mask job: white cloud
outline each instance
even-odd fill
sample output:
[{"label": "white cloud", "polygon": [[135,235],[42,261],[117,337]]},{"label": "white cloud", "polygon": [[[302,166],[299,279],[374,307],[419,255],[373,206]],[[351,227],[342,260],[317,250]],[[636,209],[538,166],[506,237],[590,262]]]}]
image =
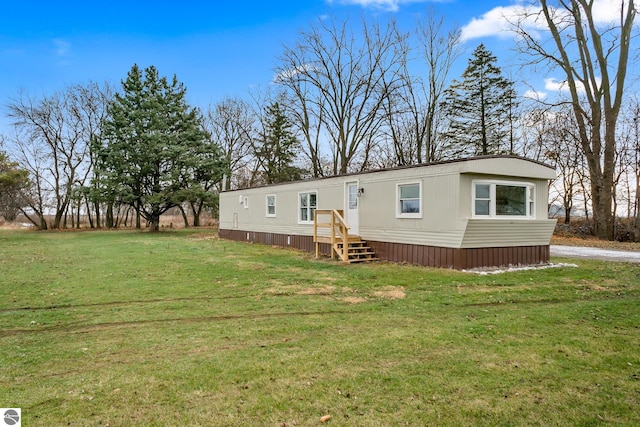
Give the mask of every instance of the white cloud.
[{"label": "white cloud", "polygon": [[491,36],[506,37],[513,37],[512,28],[513,24],[521,20],[526,16],[527,17],[523,23],[526,28],[533,32],[546,28],[537,18],[540,9],[530,6],[513,5],[497,7],[485,13],[479,18],[474,18],[466,25],[461,30],[461,36],[463,40],[468,40],[476,38]]},{"label": "white cloud", "polygon": [[[569,92],[569,86],[566,80],[564,81],[560,81],[552,77],[553,78],[548,78],[544,80],[545,84],[545,89],[550,91],[563,92]],[[583,94],[585,93],[584,85],[580,82],[576,82],[576,86],[578,93]],[[599,86],[601,85],[601,78],[596,78],[596,85]]]},{"label": "white cloud", "polygon": [[424,3],[431,0],[327,0],[328,3],[337,3],[345,5],[358,5],[365,8],[371,8],[394,12],[398,11],[398,10],[401,5],[413,3]]},{"label": "white cloud", "polygon": [[310,72],[314,70],[314,67],[310,64],[303,64],[305,65],[300,65],[293,68],[281,71],[275,75],[272,81],[276,83],[287,81],[292,79],[300,74],[305,74]]},{"label": "white cloud", "polygon": [[[520,4],[515,4],[508,6],[503,6],[495,7],[478,18],[474,18],[466,25],[461,29],[463,41],[477,38],[490,36],[507,37],[514,36],[510,33],[511,25],[526,16],[523,26],[535,36],[535,34],[547,28],[539,7],[528,6],[524,6]],[[593,9],[593,13],[596,24],[609,24],[620,19],[621,0],[594,0]],[[566,16],[566,11],[562,11],[561,14]]]},{"label": "white cloud", "polygon": [[64,40],[60,39],[54,39],[53,41],[54,47],[54,51],[56,55],[62,57],[66,56],[70,53],[71,45],[70,43]]},{"label": "white cloud", "polygon": [[540,101],[546,98],[547,97],[547,93],[533,90],[527,90],[523,95],[523,97],[538,101]]},{"label": "white cloud", "polygon": [[[609,24],[615,22],[620,22],[621,14],[621,0],[596,0],[593,5],[593,14],[597,24]],[[624,3],[628,6],[628,1]]]},{"label": "white cloud", "polygon": [[544,80],[545,84],[545,89],[550,91],[559,92],[567,92],[570,90],[566,81],[559,81],[555,78],[548,78]]}]

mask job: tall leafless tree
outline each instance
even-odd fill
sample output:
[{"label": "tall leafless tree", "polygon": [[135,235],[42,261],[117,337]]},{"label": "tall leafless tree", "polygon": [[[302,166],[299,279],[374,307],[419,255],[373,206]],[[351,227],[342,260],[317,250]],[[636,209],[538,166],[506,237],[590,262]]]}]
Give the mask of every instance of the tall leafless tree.
[{"label": "tall leafless tree", "polygon": [[425,99],[424,136],[418,139],[418,162],[429,162],[438,158],[437,137],[437,121],[439,106],[448,82],[451,69],[462,53],[461,44],[461,32],[455,28],[443,34],[443,17],[437,18],[431,10],[426,20],[418,23],[418,37],[422,46],[423,57],[427,65],[427,90],[428,95]]},{"label": "tall leafless tree", "polygon": [[38,218],[34,223],[42,228],[47,228],[45,216],[50,210],[54,215],[50,228],[60,228],[65,226],[65,219],[71,206],[74,190],[85,185],[91,173],[92,165],[90,150],[90,140],[104,114],[110,93],[107,85],[91,83],[85,85],[73,85],[53,94],[38,99],[22,92],[8,102],[8,114],[13,120],[16,131],[12,143],[18,155],[16,159],[25,169],[29,170],[35,189],[32,206],[33,212]]},{"label": "tall leafless tree", "polygon": [[544,115],[548,124],[546,136],[547,148],[544,157],[555,164],[558,175],[557,179],[552,183],[552,187],[559,196],[562,203],[565,225],[570,223],[573,208],[580,189],[579,179],[582,155],[579,146],[579,138],[575,131],[576,127],[570,112],[561,110]]},{"label": "tall leafless tree", "polygon": [[[393,22],[383,29],[380,25],[363,22],[357,37],[347,21],[324,20],[302,33],[301,38],[295,46],[285,48],[280,60],[275,81],[284,87],[295,102],[294,109],[298,109],[297,124],[305,138],[313,168],[313,175],[322,175],[324,150],[331,153],[331,174],[337,174],[366,168],[380,128],[384,124],[383,105],[398,81],[398,69],[401,59],[402,36]],[[329,149],[323,148],[322,144],[324,137],[329,143]]]},{"label": "tall leafless tree", "polygon": [[[604,26],[599,23],[594,8],[594,0],[540,0],[540,9],[532,9],[517,22],[516,29],[522,42],[523,52],[534,55],[536,63],[543,62],[563,72],[570,95],[570,101],[578,128],[580,145],[588,165],[593,211],[594,233],[601,238],[613,239],[614,215],[613,208],[616,138],[616,126],[624,95],[636,10],[633,0],[616,2],[620,13],[618,21]],[[540,23],[549,30],[550,39],[539,38]],[[537,20],[539,30],[531,30],[530,22]]]},{"label": "tall leafless tree", "polygon": [[[618,135],[617,166],[616,176],[619,177],[618,189],[615,201],[619,204],[619,211],[626,211],[626,216],[629,221],[622,224],[618,223],[628,233],[627,237],[634,241],[640,241],[640,101],[637,97],[633,97],[626,104],[621,115],[622,119]],[[619,232],[616,237],[623,237]]]},{"label": "tall leafless tree", "polygon": [[227,98],[208,109],[204,117],[204,125],[207,131],[211,134],[212,142],[219,145],[222,149],[227,159],[232,176],[226,176],[226,181],[223,185],[228,189],[239,186],[239,181],[246,182],[246,173],[248,169],[253,169],[251,165],[252,139],[257,119],[253,113],[251,107],[244,101],[237,98]]}]

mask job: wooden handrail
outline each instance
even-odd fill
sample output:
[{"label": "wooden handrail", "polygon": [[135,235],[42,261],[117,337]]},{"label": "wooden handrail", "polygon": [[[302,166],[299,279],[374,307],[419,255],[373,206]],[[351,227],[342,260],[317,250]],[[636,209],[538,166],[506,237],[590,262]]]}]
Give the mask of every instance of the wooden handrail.
[{"label": "wooden handrail", "polygon": [[[342,261],[348,261],[348,252],[349,228],[343,216],[343,210],[329,209],[324,210],[316,209],[314,213],[314,238],[316,254],[317,259],[319,256],[319,248],[320,240],[318,234],[318,228],[330,228],[330,243],[332,247],[331,253],[331,257],[334,258],[334,253],[338,255]],[[330,215],[330,222],[320,222],[318,219],[319,216],[325,216]],[[340,251],[340,244],[342,244],[342,248]]]}]

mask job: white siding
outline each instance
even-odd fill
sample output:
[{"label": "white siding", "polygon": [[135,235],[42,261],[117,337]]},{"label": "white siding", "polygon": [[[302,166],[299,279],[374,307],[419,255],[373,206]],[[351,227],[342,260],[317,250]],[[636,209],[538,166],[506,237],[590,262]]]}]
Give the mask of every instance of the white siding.
[{"label": "white siding", "polygon": [[497,247],[548,245],[556,223],[556,220],[533,220],[471,219],[468,222],[460,248]]}]

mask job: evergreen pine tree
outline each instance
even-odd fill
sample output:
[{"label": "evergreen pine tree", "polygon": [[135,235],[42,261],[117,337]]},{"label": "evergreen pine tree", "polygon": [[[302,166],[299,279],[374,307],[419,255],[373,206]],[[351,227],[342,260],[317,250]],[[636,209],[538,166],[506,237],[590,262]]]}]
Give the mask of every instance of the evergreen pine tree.
[{"label": "evergreen pine tree", "polygon": [[[93,148],[97,158],[97,178],[105,201],[127,204],[134,207],[139,214],[149,222],[151,231],[158,231],[160,215],[187,200],[193,199],[195,191],[203,190],[200,180],[212,178],[212,173],[221,176],[226,167],[221,152],[212,152],[217,147],[209,143],[210,137],[201,127],[201,118],[196,109],[189,107],[185,100],[186,89],[174,76],[170,83],[165,77],[160,77],[155,67],[151,66],[143,72],[135,64],[122,83],[122,94],[118,93],[109,107],[109,117],[101,123],[100,134],[94,139]],[[210,171],[203,175],[203,171]]]},{"label": "evergreen pine tree", "polygon": [[446,150],[449,157],[463,157],[475,155],[499,154],[513,151],[512,127],[515,120],[514,112],[517,105],[513,82],[502,76],[500,68],[496,64],[496,57],[481,44],[474,52],[468,63],[468,67],[463,72],[461,81],[455,80],[446,92],[443,107],[448,118],[448,126],[443,136],[446,141]]},{"label": "evergreen pine tree", "polygon": [[294,166],[293,162],[300,147],[300,143],[291,129],[292,125],[281,106],[277,101],[266,108],[264,128],[258,140],[259,144],[255,153],[263,172],[266,183],[270,184],[298,180],[302,179],[304,172],[301,168]]}]

